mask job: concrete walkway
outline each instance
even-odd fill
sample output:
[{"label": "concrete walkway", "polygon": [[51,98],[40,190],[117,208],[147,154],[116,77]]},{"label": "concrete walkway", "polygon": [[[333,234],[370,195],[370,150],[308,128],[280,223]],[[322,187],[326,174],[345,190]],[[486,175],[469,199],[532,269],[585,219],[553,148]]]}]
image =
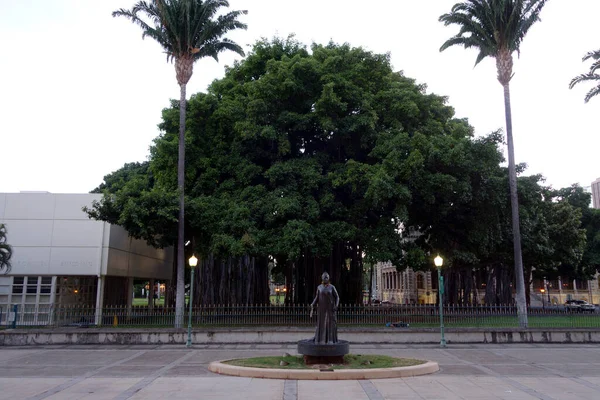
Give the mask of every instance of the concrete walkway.
[{"label": "concrete walkway", "polygon": [[208,363],[215,360],[266,355],[280,355],[285,352],[294,352],[294,345],[243,345],[197,346],[190,350],[181,345],[145,346],[61,346],[0,348],[0,399],[144,399],[243,399],[278,400],[340,399],[344,400],[421,399],[600,399],[600,345],[537,345],[531,344],[489,345],[455,345],[443,350],[431,345],[369,345],[351,346],[351,352],[361,354],[378,354],[436,360],[442,369],[436,374],[413,378],[351,381],[292,381],[228,377],[213,374],[207,370]]}]

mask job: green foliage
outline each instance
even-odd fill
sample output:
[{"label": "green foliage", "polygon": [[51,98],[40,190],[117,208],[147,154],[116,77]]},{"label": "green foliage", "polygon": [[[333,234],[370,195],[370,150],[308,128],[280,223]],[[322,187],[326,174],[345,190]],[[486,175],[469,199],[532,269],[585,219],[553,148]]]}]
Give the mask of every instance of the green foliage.
[{"label": "green foliage", "polygon": [[12,256],[12,248],[7,242],[7,229],[5,224],[0,224],[0,271],[6,273],[10,272],[11,266],[10,260]]},{"label": "green foliage", "polygon": [[[444,254],[446,268],[457,273],[462,283],[454,288],[468,296],[472,271],[513,263],[508,169],[502,167],[501,133],[475,138],[467,120],[457,119],[443,97],[426,93],[425,87],[392,70],[388,57],[345,45],[313,45],[309,51],[292,38],[259,41],[246,59],[227,69],[225,77],[212,83],[207,93],[198,93],[190,98],[186,126],[186,238],[194,238],[198,255],[219,258],[250,256],[273,261],[269,269],[278,282],[295,282],[297,292],[306,288],[309,297],[323,269],[328,269],[345,299],[361,298],[365,268],[378,261],[391,260],[398,268],[431,269],[431,253]],[[87,212],[94,218],[122,225],[134,236],[164,246],[175,241],[177,218],[177,164],[178,102],[163,111],[162,133],[152,145],[149,163],[129,164],[107,177],[99,189],[106,195]],[[541,175],[518,179],[526,267],[545,274],[581,275],[586,236],[580,225],[587,214],[579,209],[588,200],[577,190],[555,193],[542,185]],[[591,248],[588,259],[600,261],[600,253]],[[590,217],[589,225],[600,224],[600,218]],[[600,235],[597,240],[588,233],[588,242],[600,243]],[[215,279],[221,272],[207,273]]]},{"label": "green foliage", "polygon": [[[559,193],[565,193],[566,189],[555,191],[541,185],[542,179],[539,175],[519,179],[520,208],[523,246],[523,261],[527,271],[534,271],[534,277],[554,279],[558,276],[574,278],[584,278],[580,269],[583,254],[586,244],[585,230],[581,228],[582,211],[571,204]],[[573,197],[574,202],[579,201]]]},{"label": "green foliage", "polygon": [[92,193],[104,193],[103,198],[99,201],[94,201],[91,208],[84,207],[90,218],[101,220],[124,227],[134,238],[146,240],[150,245],[157,247],[164,247],[171,246],[176,238],[176,230],[178,206],[176,192],[165,190],[155,184],[155,180],[149,168],[149,162],[124,164],[124,167],[104,177],[104,182],[92,191]]},{"label": "green foliage", "polygon": [[[419,152],[412,144],[425,143],[428,136],[448,135],[448,142],[472,133],[464,121],[452,120],[452,109],[444,105],[444,99],[434,95],[428,95],[410,79],[392,71],[388,56],[374,54],[345,45],[312,45],[312,56],[296,41],[275,39],[272,43],[259,41],[250,57],[228,70],[225,78],[212,84],[207,95],[200,94],[191,98],[188,122],[188,189],[190,203],[199,205],[198,213],[190,215],[190,225],[203,239],[203,247],[206,251],[230,254],[241,251],[277,255],[296,260],[308,247],[316,256],[328,256],[338,241],[361,243],[364,253],[374,258],[389,257],[397,259],[401,256],[396,222],[404,219],[410,198],[406,180],[411,170],[418,166]],[[174,112],[165,110],[165,131],[153,148],[152,168],[159,181],[171,171],[175,154],[174,138],[176,125]],[[215,231],[228,233],[215,239]],[[245,246],[238,243],[245,236]]]},{"label": "green foliage", "polygon": [[590,208],[591,198],[591,194],[584,191],[582,187],[578,185],[574,185],[558,190],[553,195],[560,201],[566,202],[579,211],[581,215],[579,227],[585,231],[586,238],[585,247],[581,256],[581,261],[572,267],[573,270],[567,276],[580,279],[591,279],[596,272],[600,267],[600,210]]},{"label": "green foliage", "polygon": [[[388,55],[380,55],[346,45],[313,45],[310,52],[292,38],[258,42],[247,59],[229,68],[224,78],[213,82],[206,94],[196,94],[190,99],[186,123],[186,233],[196,238],[197,251],[218,256],[271,255],[279,262],[289,261],[298,263],[307,258],[338,259],[340,264],[322,266],[337,269],[337,280],[348,271],[342,261],[350,258],[351,271],[347,279],[360,289],[362,253],[372,262],[384,259],[399,261],[403,255],[399,227],[407,219],[413,199],[411,188],[463,192],[462,172],[453,162],[469,163],[476,157],[469,155],[473,132],[465,120],[453,119],[453,111],[444,98],[425,92],[425,87],[392,70]],[[109,196],[95,206],[90,215],[123,225],[137,237],[162,244],[172,240],[176,209],[174,196],[177,158],[178,104],[163,112],[162,134],[155,141],[145,175],[142,166],[130,165],[110,176],[102,187]],[[130,178],[131,184],[120,187],[121,177]],[[490,152],[496,163],[500,156]],[[445,198],[437,200],[447,206]]]}]

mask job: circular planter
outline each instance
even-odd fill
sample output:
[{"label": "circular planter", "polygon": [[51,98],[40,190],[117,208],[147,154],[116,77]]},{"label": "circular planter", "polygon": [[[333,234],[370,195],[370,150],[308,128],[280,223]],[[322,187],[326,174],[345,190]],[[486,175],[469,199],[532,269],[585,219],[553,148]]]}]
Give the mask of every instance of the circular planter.
[{"label": "circular planter", "polygon": [[417,376],[435,373],[440,370],[438,363],[432,361],[428,361],[423,364],[412,366],[387,368],[323,370],[313,369],[278,369],[264,368],[242,367],[223,363],[229,360],[219,361],[211,362],[208,369],[213,372],[225,375],[244,377],[275,379],[318,380],[352,380],[375,379],[407,377]]}]

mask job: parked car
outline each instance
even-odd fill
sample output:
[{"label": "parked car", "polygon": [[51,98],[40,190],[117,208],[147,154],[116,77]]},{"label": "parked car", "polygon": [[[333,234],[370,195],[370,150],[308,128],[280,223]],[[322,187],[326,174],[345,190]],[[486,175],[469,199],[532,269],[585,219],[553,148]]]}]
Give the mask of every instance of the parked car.
[{"label": "parked car", "polygon": [[565,303],[565,308],[570,311],[579,312],[595,312],[596,308],[596,306],[587,302],[588,301],[582,300],[567,300]]}]

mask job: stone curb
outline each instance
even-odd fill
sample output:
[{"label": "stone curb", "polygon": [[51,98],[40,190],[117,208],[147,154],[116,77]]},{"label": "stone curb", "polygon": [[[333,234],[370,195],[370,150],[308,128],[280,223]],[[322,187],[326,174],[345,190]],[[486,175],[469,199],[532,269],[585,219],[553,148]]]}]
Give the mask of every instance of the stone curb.
[{"label": "stone curb", "polygon": [[357,369],[343,369],[330,371],[310,370],[288,369],[276,369],[243,367],[226,364],[223,361],[210,362],[208,369],[212,372],[225,375],[244,377],[275,379],[312,380],[356,380],[410,377],[431,374],[439,371],[439,366],[437,362],[429,361],[423,364],[413,366],[389,368]]},{"label": "stone curb", "polygon": [[[0,346],[55,345],[99,345],[104,344],[139,345],[185,344],[188,335],[184,329],[146,329],[112,328],[72,329],[38,329],[0,330]],[[600,343],[600,329],[503,329],[487,328],[458,330],[460,329],[446,329],[445,334],[447,344],[474,343],[499,344],[504,343],[555,343],[559,344],[574,343]],[[308,338],[315,331],[311,329],[289,327],[285,329],[262,327],[248,328],[192,329],[192,343],[199,345],[224,344],[296,344],[301,340]],[[440,344],[440,330],[381,328],[379,329],[342,329],[338,331],[343,338],[353,344]]]}]

